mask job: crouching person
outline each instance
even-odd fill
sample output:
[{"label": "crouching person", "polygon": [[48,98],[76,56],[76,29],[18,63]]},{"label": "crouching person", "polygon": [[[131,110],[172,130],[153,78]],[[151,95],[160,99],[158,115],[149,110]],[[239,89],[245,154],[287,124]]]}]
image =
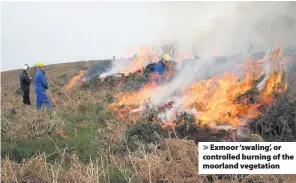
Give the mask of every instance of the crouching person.
[{"label": "crouching person", "polygon": [[48,84],[47,79],[45,73],[45,66],[44,62],[39,62],[37,66],[38,67],[36,72],[35,75],[35,84],[36,102],[36,106],[37,110],[40,110],[43,104],[45,104],[47,108],[48,109],[52,108],[52,105],[46,93],[46,91],[48,88]]},{"label": "crouching person", "polygon": [[165,79],[165,74],[164,74],[167,68],[168,63],[170,60],[170,56],[167,54],[163,54],[162,59],[156,63],[153,70],[154,70],[154,74],[152,75],[151,82],[158,83],[156,84],[161,84],[166,83],[164,82],[168,79],[166,77]]}]

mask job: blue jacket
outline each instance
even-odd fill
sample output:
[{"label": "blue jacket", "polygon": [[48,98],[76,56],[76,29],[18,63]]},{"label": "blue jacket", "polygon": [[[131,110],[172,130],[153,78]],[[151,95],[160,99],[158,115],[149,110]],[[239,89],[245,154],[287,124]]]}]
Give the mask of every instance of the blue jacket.
[{"label": "blue jacket", "polygon": [[165,69],[165,65],[163,63],[161,59],[160,61],[159,61],[155,64],[154,71],[161,75],[164,73]]},{"label": "blue jacket", "polygon": [[35,74],[35,91],[46,91],[44,90],[48,89],[48,83],[46,78],[45,71],[44,71],[40,69],[38,69]]}]

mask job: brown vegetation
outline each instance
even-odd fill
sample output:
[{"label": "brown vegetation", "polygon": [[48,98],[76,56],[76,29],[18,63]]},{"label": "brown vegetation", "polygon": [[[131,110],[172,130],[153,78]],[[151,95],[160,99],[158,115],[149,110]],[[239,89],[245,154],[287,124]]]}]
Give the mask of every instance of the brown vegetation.
[{"label": "brown vegetation", "polygon": [[[119,121],[116,117],[117,113],[107,106],[113,102],[116,91],[141,87],[141,76],[136,74],[117,78],[112,76],[102,82],[96,78],[78,88],[74,88],[68,94],[64,89],[70,78],[78,74],[82,66],[89,66],[91,61],[80,67],[70,64],[53,65],[48,67],[47,75],[50,86],[48,94],[55,107],[53,111],[46,111],[36,112],[34,105],[34,92],[32,83],[31,90],[31,101],[33,106],[27,107],[22,105],[21,94],[18,90],[18,71],[8,71],[2,74],[1,144],[1,178],[2,182],[95,182],[174,182],[178,183],[185,182],[198,182],[202,183],[217,182],[234,183],[238,182],[251,183],[282,182],[293,183],[296,179],[295,175],[247,175],[243,176],[235,175],[224,176],[218,175],[199,175],[197,165],[198,154],[196,142],[203,140],[216,141],[226,140],[227,133],[204,128],[198,128],[190,125],[190,118],[186,119],[186,125],[173,129],[162,128],[151,120],[151,116],[147,115],[136,120],[128,118]],[[278,140],[295,141],[295,121],[291,120],[296,114],[292,112],[296,111],[295,84],[296,73],[290,75],[289,90],[279,97],[272,108],[250,123],[251,133],[256,133],[260,136],[253,136],[253,141],[271,141]],[[276,131],[276,135],[270,136],[271,132],[266,130],[266,126]],[[129,81],[134,79],[138,81],[137,85]],[[277,115],[278,109],[284,113]],[[288,115],[283,111],[291,111]],[[126,86],[118,89],[116,86]],[[271,114],[276,115],[271,120]],[[280,120],[280,125],[276,122]]]}]

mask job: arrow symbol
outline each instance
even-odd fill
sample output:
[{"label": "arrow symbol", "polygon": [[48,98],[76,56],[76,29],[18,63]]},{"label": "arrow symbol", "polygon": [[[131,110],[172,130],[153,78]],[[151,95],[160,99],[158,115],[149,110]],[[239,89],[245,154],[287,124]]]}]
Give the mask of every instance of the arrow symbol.
[{"label": "arrow symbol", "polygon": [[204,149],[202,150],[205,150],[209,148],[208,146],[203,145]]}]

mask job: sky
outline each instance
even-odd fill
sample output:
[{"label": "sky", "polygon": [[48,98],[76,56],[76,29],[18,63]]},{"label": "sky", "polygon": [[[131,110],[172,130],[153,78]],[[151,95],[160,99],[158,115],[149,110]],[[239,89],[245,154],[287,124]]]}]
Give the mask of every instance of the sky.
[{"label": "sky", "polygon": [[[40,61],[44,61],[47,63],[57,63],[82,60],[101,59],[112,58],[113,55],[117,56],[121,56],[137,45],[146,44],[150,44],[154,42],[156,33],[161,29],[159,25],[161,21],[161,11],[158,7],[158,2],[153,3],[137,2],[53,2],[4,2],[2,6],[2,19],[1,23],[2,33],[2,37],[1,41],[2,45],[2,70],[21,68],[26,62],[31,65]],[[130,53],[129,57],[135,53]]]},{"label": "sky", "polygon": [[88,60],[109,59],[114,56],[119,57],[130,57],[137,53],[142,45],[158,45],[167,41],[175,41],[179,46],[181,52],[189,52],[203,56],[219,54],[233,54],[244,50],[252,43],[256,49],[265,49],[271,47],[289,45],[295,43],[296,21],[296,9],[295,2],[172,2],[164,2],[158,1],[150,2],[136,1],[124,2],[82,1],[12,2],[6,1],[1,4],[1,71],[23,68],[24,64],[34,65],[39,61],[43,61],[48,64]]}]

